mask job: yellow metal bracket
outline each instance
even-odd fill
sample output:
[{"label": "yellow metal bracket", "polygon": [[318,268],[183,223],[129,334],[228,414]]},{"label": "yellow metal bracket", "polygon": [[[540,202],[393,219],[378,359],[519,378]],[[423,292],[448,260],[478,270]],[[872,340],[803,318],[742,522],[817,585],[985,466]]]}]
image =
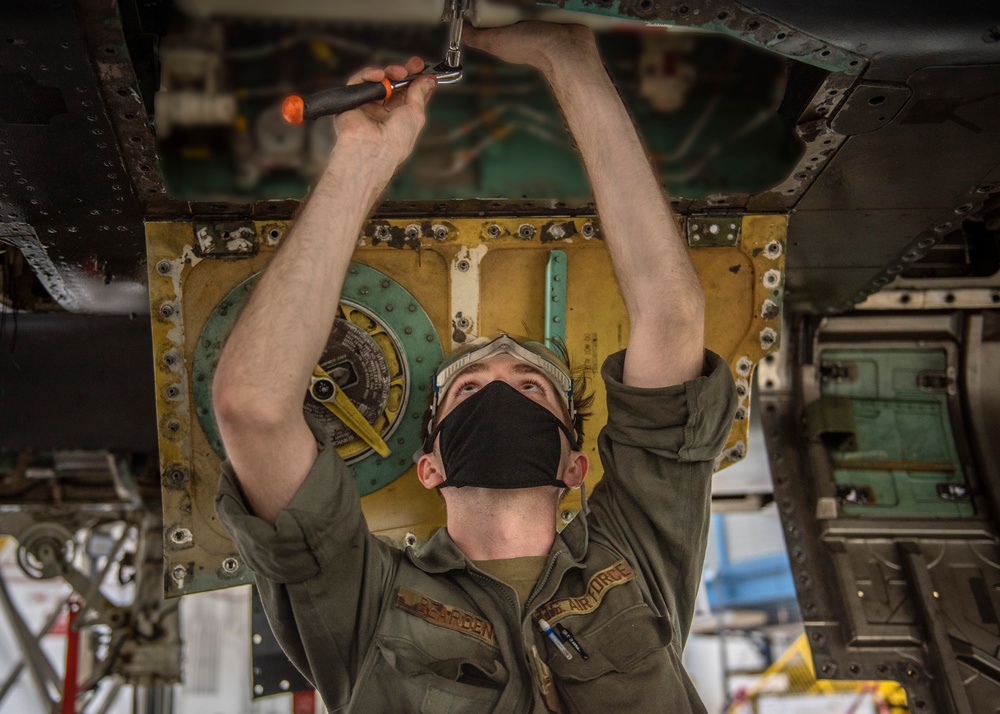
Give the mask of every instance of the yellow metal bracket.
[{"label": "yellow metal bracket", "polygon": [[314,370],[310,383],[309,392],[314,399],[322,404],[334,415],[353,431],[362,441],[373,449],[382,457],[387,457],[392,453],[385,442],[339,387],[334,380],[321,366],[317,365]]}]

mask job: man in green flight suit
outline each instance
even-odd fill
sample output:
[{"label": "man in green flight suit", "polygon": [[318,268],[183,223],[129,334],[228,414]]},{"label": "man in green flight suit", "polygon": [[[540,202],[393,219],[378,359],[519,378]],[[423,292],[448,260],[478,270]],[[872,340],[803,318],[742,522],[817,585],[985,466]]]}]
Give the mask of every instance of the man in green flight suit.
[{"label": "man in green flight suit", "polygon": [[[724,361],[704,347],[704,296],[664,196],[625,108],[602,64],[593,35],[585,27],[531,22],[489,30],[466,29],[466,43],[508,62],[532,65],[546,78],[560,106],[588,171],[609,252],[631,322],[627,350],[608,357],[601,372],[607,387],[609,419],[598,440],[605,474],[589,501],[590,508],[557,534],[556,518],[563,489],[580,487],[589,467],[574,424],[576,401],[566,365],[543,346],[502,336],[447,361],[437,371],[431,428],[416,470],[423,486],[440,489],[447,506],[447,524],[420,549],[391,547],[369,533],[349,469],[302,417],[302,396],[333,325],[337,302],[361,225],[418,136],[435,80],[422,76],[386,102],[341,114],[336,120],[337,141],[328,166],[257,286],[231,334],[215,375],[214,403],[227,455],[217,501],[218,513],[254,573],[275,635],[293,662],[313,682],[331,712],[704,712],[704,708],[681,663],[705,553],[713,462],[728,434],[737,402],[732,378]],[[414,58],[406,66],[362,70],[352,82],[399,79],[424,69]]]}]

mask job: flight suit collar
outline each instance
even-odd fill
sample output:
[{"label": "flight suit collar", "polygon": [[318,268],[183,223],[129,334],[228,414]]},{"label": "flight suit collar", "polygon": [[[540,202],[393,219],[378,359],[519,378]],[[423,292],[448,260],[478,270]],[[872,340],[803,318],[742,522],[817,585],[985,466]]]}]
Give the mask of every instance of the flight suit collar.
[{"label": "flight suit collar", "polygon": [[[418,550],[413,547],[407,547],[405,553],[411,563],[421,570],[429,574],[438,574],[457,569],[465,569],[469,561],[464,553],[453,540],[444,526],[435,532],[425,545]],[[588,537],[586,518],[582,512],[557,535],[550,552],[555,553],[564,548],[575,563],[582,563],[587,551]]]}]

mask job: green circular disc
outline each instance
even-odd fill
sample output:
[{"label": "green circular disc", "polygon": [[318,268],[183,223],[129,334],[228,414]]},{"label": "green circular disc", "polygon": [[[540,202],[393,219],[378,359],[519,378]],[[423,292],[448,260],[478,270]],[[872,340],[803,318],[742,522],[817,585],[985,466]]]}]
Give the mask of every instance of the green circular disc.
[{"label": "green circular disc", "polygon": [[[369,422],[375,425],[392,453],[385,459],[348,433],[345,426],[307,393],[304,398],[304,411],[322,427],[328,439],[349,462],[360,495],[367,495],[392,482],[406,471],[412,463],[411,455],[421,444],[422,417],[435,366],[443,359],[443,349],[429,317],[417,302],[402,286],[380,271],[351,262],[339,302],[345,318],[338,318],[320,363]],[[195,406],[199,422],[211,446],[223,460],[225,456],[211,400],[212,379],[225,341],[258,276],[254,275],[235,287],[214,309],[204,327],[195,350],[193,368]]]}]

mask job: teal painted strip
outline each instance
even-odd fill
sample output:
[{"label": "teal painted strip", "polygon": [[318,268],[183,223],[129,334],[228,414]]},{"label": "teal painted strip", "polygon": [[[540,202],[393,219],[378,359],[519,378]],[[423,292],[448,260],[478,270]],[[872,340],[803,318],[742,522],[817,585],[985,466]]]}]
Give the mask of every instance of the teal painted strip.
[{"label": "teal painted strip", "polygon": [[551,250],[546,270],[547,297],[545,308],[545,342],[549,345],[552,341],[565,343],[566,337],[566,300],[567,278],[567,254],[561,250]]}]

